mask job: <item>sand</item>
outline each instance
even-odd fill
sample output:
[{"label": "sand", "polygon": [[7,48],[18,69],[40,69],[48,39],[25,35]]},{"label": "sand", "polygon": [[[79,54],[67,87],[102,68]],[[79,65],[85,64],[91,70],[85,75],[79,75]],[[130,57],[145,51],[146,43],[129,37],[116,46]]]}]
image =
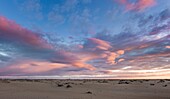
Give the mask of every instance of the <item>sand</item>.
[{"label": "sand", "polygon": [[170,80],[27,80],[23,79],[25,80],[0,80],[0,99],[170,99]]}]

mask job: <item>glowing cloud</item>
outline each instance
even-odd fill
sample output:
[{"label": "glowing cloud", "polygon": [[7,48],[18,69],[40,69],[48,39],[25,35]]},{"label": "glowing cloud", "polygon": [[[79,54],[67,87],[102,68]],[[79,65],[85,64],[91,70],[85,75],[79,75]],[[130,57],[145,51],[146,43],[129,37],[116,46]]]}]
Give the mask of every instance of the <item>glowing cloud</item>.
[{"label": "glowing cloud", "polygon": [[119,56],[124,54],[124,50],[119,50],[116,52],[107,52],[107,63],[112,64],[116,64],[118,62],[124,61],[124,59],[120,59],[117,61],[116,62],[116,58],[120,57]]},{"label": "glowing cloud", "polygon": [[126,59],[119,59],[118,62],[121,62],[125,60]]},{"label": "glowing cloud", "polygon": [[90,41],[94,44],[96,44],[96,47],[101,50],[107,50],[112,47],[109,42],[95,38],[89,38]]},{"label": "glowing cloud", "polygon": [[29,30],[22,27],[14,22],[9,20],[4,17],[0,16],[0,38],[3,37],[2,39],[6,39],[16,41],[23,43],[28,44],[35,47],[48,48],[52,47],[48,44],[48,43],[35,33]]},{"label": "glowing cloud", "polygon": [[8,69],[17,69],[21,71],[21,72],[28,73],[37,73],[46,72],[54,69],[58,69],[61,68],[66,67],[66,64],[54,63],[40,61],[36,61],[32,60],[33,61],[25,61],[14,65],[9,67]]},{"label": "glowing cloud", "polygon": [[170,49],[170,46],[166,46],[164,47]]},{"label": "glowing cloud", "polygon": [[133,3],[128,0],[119,0],[118,2],[124,5],[127,11],[128,10],[141,11],[145,9],[155,5],[156,3],[156,1],[154,0],[137,0],[137,2]]}]

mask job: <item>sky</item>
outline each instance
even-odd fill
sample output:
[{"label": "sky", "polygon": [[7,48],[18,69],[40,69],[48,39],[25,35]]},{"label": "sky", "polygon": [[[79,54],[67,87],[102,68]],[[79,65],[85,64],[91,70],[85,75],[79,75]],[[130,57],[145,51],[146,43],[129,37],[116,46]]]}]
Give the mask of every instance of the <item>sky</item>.
[{"label": "sky", "polygon": [[43,77],[66,78],[96,78],[119,79],[143,79],[170,78],[170,0],[0,0],[0,77]]}]

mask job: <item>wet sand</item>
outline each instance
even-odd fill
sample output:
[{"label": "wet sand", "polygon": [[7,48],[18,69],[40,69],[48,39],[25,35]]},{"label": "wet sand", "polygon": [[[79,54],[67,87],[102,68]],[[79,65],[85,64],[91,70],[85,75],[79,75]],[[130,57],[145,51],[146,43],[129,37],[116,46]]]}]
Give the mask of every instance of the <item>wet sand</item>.
[{"label": "wet sand", "polygon": [[39,80],[20,79],[16,80],[0,80],[0,99],[170,99],[170,80],[51,80],[43,79]]}]

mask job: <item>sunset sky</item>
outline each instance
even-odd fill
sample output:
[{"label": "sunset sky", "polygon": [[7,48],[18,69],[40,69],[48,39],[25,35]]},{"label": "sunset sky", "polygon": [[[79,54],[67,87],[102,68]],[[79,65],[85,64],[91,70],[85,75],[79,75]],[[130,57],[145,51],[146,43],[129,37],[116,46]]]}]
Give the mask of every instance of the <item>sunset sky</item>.
[{"label": "sunset sky", "polygon": [[43,77],[74,78],[149,78],[170,78],[170,0],[0,0],[0,77],[9,76],[39,76]]}]

